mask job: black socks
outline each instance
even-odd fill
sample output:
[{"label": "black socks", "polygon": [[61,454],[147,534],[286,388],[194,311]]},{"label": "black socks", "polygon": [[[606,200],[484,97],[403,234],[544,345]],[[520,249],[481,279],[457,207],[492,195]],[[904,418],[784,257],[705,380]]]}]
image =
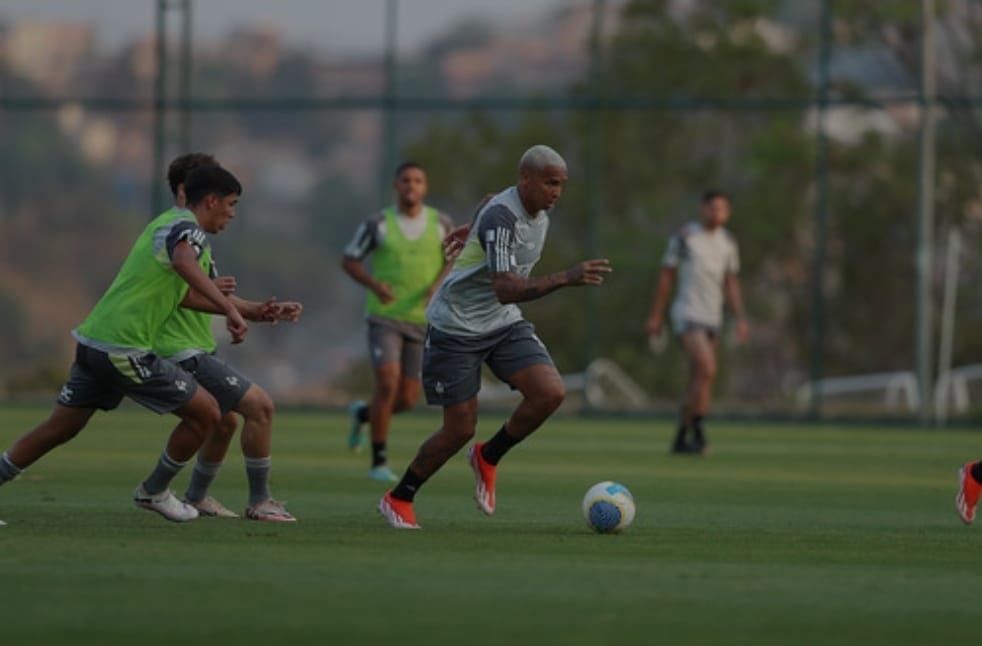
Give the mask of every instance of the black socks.
[{"label": "black socks", "polygon": [[419,476],[408,467],[403,477],[393,490],[391,494],[393,498],[405,501],[412,502],[415,495],[427,478]]},{"label": "black socks", "polygon": [[497,465],[500,460],[510,449],[521,441],[508,434],[505,429],[505,424],[501,429],[489,440],[482,446],[481,454],[485,461],[492,465]]}]

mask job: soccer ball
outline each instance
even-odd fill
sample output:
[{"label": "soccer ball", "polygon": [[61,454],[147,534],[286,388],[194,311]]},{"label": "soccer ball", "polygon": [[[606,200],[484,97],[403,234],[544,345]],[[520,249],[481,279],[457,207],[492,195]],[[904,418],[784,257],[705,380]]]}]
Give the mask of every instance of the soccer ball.
[{"label": "soccer ball", "polygon": [[623,530],[630,526],[635,516],[635,505],[633,497],[629,490],[621,484],[610,481],[603,481],[592,486],[585,494],[582,505],[583,514],[588,526],[598,533],[615,533]]}]

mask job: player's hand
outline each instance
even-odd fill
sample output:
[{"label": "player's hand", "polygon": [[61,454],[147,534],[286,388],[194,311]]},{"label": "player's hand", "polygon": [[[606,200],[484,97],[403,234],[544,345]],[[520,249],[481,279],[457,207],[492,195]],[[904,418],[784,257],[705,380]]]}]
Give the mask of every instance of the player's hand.
[{"label": "player's hand", "polygon": [[235,292],[237,286],[237,282],[235,276],[220,276],[213,279],[213,282],[222,294],[226,296]]},{"label": "player's hand", "polygon": [[451,263],[455,261],[463,249],[472,226],[468,224],[454,228],[443,240],[443,250],[444,258],[447,263]]},{"label": "player's hand", "polygon": [[390,285],[386,283],[375,283],[372,290],[382,303],[387,305],[391,303],[395,300],[395,296]]},{"label": "player's hand", "polygon": [[599,286],[603,284],[605,275],[613,271],[608,259],[595,259],[584,261],[569,269],[566,273],[569,284],[573,286],[588,285]]},{"label": "player's hand", "polygon": [[745,319],[741,318],[736,321],[736,337],[738,342],[742,344],[747,342],[749,338],[749,328]]},{"label": "player's hand", "polygon": [[238,310],[232,309],[226,316],[226,326],[231,336],[231,342],[234,344],[242,343],[245,339],[248,331],[248,325]]},{"label": "player's hand", "polygon": [[302,312],[303,307],[301,303],[289,301],[285,302],[279,302],[272,299],[263,304],[264,320],[270,321],[274,326],[278,321],[296,322],[299,318]]}]

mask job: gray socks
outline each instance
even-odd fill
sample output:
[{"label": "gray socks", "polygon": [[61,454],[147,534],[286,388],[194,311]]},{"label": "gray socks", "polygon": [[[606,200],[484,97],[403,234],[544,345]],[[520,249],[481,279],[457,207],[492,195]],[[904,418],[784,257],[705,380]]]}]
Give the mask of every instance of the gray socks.
[{"label": "gray socks", "polygon": [[246,471],[249,487],[249,505],[253,506],[266,499],[271,497],[269,486],[269,474],[271,466],[271,458],[267,456],[262,458],[245,458]]},{"label": "gray socks", "polygon": [[143,483],[143,487],[147,494],[154,495],[160,493],[167,489],[171,481],[184,466],[186,463],[176,461],[170,458],[165,452],[161,456],[155,468]]},{"label": "gray socks", "polygon": [[204,462],[199,458],[194,467],[188,487],[185,494],[185,499],[189,501],[200,502],[205,498],[212,483],[221,467],[222,463],[216,463]]},{"label": "gray socks", "polygon": [[6,451],[0,457],[0,484],[6,483],[14,478],[21,473],[21,469],[14,465],[10,460]]}]

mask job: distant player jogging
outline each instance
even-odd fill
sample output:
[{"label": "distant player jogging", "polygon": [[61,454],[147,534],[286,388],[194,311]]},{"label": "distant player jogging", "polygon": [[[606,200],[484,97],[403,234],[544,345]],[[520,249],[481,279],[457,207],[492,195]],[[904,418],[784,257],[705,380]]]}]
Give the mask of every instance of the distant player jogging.
[{"label": "distant player jogging", "polygon": [[424,347],[423,385],[428,403],[443,407],[443,427],[423,443],[399,483],[381,498],[377,508],[391,527],[403,529],[418,529],[412,502],[420,487],[475,436],[482,364],[487,364],[495,375],[521,393],[523,400],[500,430],[486,442],[478,442],[468,450],[468,458],[475,477],[475,499],[481,511],[489,516],[495,512],[495,485],[497,464],[509,450],[539,428],[563,401],[565,394],[563,382],[544,344],[537,337],[516,303],[538,299],[562,287],[602,284],[611,267],[606,259],[585,260],[563,272],[536,278],[529,277],[541,255],[549,224],[549,212],[559,198],[568,176],[566,163],[554,149],[539,144],[526,151],[519,162],[519,183],[495,195],[478,213],[463,248],[427,309],[429,326]]},{"label": "distant player jogging", "polygon": [[[355,401],[350,408],[352,419],[348,442],[351,450],[359,450],[363,444],[362,425],[367,422],[371,429],[371,466],[367,476],[374,480],[393,482],[399,479],[388,467],[386,449],[392,415],[413,409],[420,393],[424,338],[426,331],[426,307],[450,266],[444,259],[442,242],[452,227],[451,219],[423,202],[427,192],[427,178],[425,170],[419,163],[409,161],[396,168],[394,183],[397,202],[361,224],[344,252],[342,267],[349,276],[368,290],[366,307],[369,351],[373,368],[374,390],[370,404]],[[365,267],[364,262],[370,254],[372,258],[372,271]]]},{"label": "distant player jogging", "polygon": [[[216,401],[188,372],[152,352],[154,341],[167,318],[183,303],[223,313],[233,342],[243,342],[249,327],[241,315],[198,264],[209,246],[206,234],[219,234],[233,218],[243,187],[231,173],[218,167],[204,167],[194,170],[186,180],[188,210],[169,211],[152,220],[137,239],[111,285],[81,325],[73,333],[77,341],[75,361],[49,418],[18,439],[0,458],[0,484],[4,484],[59,445],[71,440],[83,429],[97,410],[113,410],[125,396],[158,413],[174,412],[181,420],[170,436],[167,452],[176,464],[183,464],[197,451],[208,434],[217,426],[221,415]],[[140,506],[156,512],[173,521],[188,521],[198,516],[198,511],[177,499],[167,487],[177,470],[142,484]]]},{"label": "distant player jogging", "polygon": [[714,382],[717,372],[717,350],[723,319],[724,300],[728,301],[736,319],[736,331],[739,342],[744,342],[749,335],[737,276],[740,264],[737,242],[724,227],[730,216],[730,201],[727,195],[718,191],[708,191],[703,195],[701,220],[686,225],[670,239],[655,292],[653,305],[647,324],[647,333],[656,339],[664,333],[665,313],[673,282],[678,278],[678,288],[671,311],[672,328],[689,358],[689,379],[680,409],[678,430],[671,449],[675,453],[707,453],[709,448],[704,427],[704,418],[708,412]]}]

